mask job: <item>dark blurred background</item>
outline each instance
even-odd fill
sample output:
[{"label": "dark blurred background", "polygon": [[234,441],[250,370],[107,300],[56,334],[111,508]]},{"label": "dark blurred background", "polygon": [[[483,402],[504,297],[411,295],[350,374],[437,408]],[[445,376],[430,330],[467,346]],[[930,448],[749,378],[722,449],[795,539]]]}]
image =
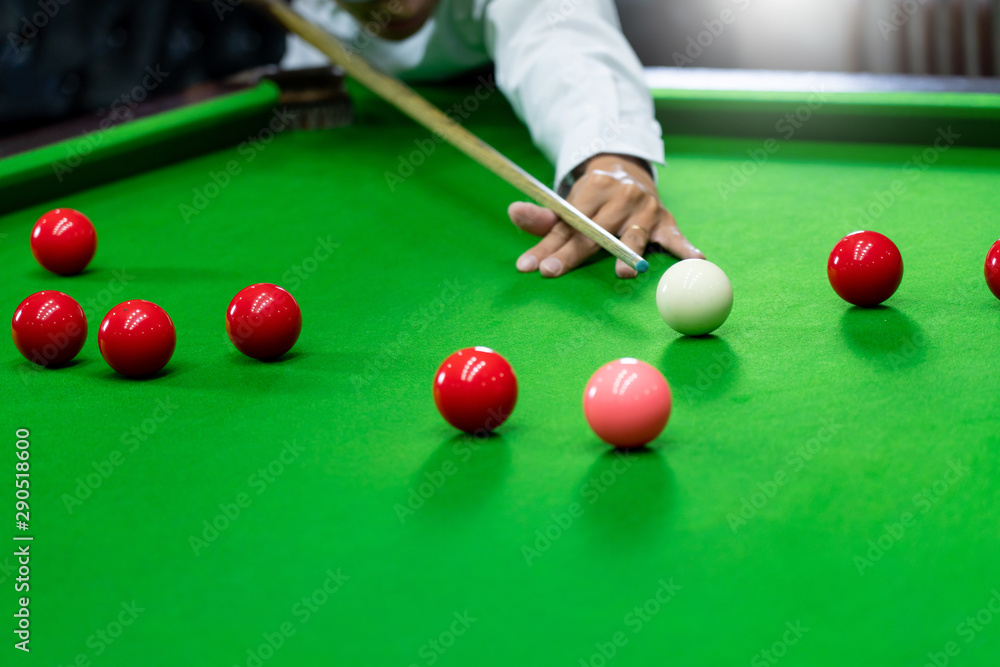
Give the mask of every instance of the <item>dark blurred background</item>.
[{"label": "dark blurred background", "polygon": [[126,114],[129,107],[147,98],[180,91],[200,81],[215,80],[258,65],[277,62],[284,52],[284,35],[256,13],[229,0],[202,2],[185,0],[0,0],[0,118],[0,135],[45,122],[95,112]]},{"label": "dark blurred background", "polygon": [[[88,113],[116,113],[145,98],[179,91],[204,80],[219,80],[238,71],[279,61],[284,49],[284,35],[235,0],[142,0],[0,0],[0,136],[44,123]],[[993,76],[1000,71],[1000,0],[617,0],[626,32],[646,66],[667,66]]]}]

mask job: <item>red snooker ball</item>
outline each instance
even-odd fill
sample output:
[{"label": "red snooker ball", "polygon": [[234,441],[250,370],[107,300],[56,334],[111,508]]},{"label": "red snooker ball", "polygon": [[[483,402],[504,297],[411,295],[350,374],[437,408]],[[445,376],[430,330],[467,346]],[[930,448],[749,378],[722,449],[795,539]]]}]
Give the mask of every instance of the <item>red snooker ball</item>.
[{"label": "red snooker ball", "polygon": [[165,367],[174,352],[176,341],[175,328],[170,318],[162,308],[151,302],[143,300],[130,300],[119,304],[108,312],[101,324],[98,336],[99,350],[106,362],[118,373],[131,377],[142,377],[152,375]]},{"label": "red snooker ball", "polygon": [[830,255],[828,263],[828,278],[835,292],[846,301],[858,306],[869,307],[878,305],[892,296],[902,280],[903,264],[899,250],[889,238],[876,232],[858,231],[844,237],[834,248]]},{"label": "red snooker ball", "polygon": [[591,377],[584,391],[583,406],[586,419],[595,434],[607,443],[618,448],[631,448],[642,447],[657,438],[668,423],[672,407],[672,395],[667,381],[657,369],[646,363],[632,358],[623,358],[605,365]]},{"label": "red snooker ball", "polygon": [[460,350],[447,357],[436,372],[433,387],[433,396],[438,411],[449,424],[460,430],[471,434],[492,432],[506,421],[514,409],[518,395],[518,385],[513,369],[503,356],[486,347],[474,347]]},{"label": "red snooker ball", "polygon": [[985,266],[985,277],[988,287],[995,296],[1000,300],[1000,239],[991,246],[991,248],[987,256]]},{"label": "red snooker ball", "polygon": [[229,306],[226,316],[226,330],[232,342],[239,351],[252,358],[263,360],[276,359],[290,350],[299,338],[302,326],[301,310],[291,294],[277,285],[262,283],[248,286],[236,294]]},{"label": "red snooker ball", "polygon": [[11,334],[16,347],[26,359],[43,366],[56,366],[68,362],[78,354],[85,342],[88,330],[85,314],[79,304],[72,297],[57,291],[42,291],[27,297],[17,308],[12,319]]},{"label": "red snooker ball", "polygon": [[97,240],[95,228],[87,216],[76,210],[61,207],[45,213],[37,222],[32,230],[30,243],[32,254],[41,266],[54,273],[65,276],[77,274],[84,270],[93,257],[96,250]]}]

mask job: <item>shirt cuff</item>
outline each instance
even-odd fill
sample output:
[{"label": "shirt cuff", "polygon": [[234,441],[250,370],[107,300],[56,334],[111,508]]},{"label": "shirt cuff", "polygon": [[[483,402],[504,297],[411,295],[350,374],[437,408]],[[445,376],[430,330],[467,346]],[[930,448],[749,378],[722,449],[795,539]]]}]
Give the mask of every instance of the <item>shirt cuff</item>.
[{"label": "shirt cuff", "polygon": [[600,154],[618,154],[633,157],[644,161],[655,182],[658,182],[658,172],[654,165],[665,165],[665,156],[660,126],[657,121],[652,121],[648,128],[640,126],[624,127],[611,122],[606,123],[607,130],[603,133],[574,132],[557,157],[555,186],[559,195],[565,198],[583,172],[582,166],[593,157]]}]

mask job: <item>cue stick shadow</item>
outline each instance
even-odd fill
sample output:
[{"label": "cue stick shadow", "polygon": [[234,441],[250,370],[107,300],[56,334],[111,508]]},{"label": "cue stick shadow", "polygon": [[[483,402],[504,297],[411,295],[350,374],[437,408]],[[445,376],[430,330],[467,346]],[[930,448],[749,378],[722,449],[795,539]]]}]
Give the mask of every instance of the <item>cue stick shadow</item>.
[{"label": "cue stick shadow", "polygon": [[671,516],[675,504],[676,486],[673,473],[663,453],[655,448],[646,447],[633,450],[613,450],[602,453],[589,468],[578,484],[576,498],[583,511],[579,519],[596,544],[619,554],[623,547],[635,549],[646,547],[662,533],[664,524]]},{"label": "cue stick shadow", "polygon": [[510,469],[511,453],[503,435],[494,432],[484,437],[462,434],[455,435],[439,445],[408,481],[406,497],[398,504],[413,511],[408,520],[420,520],[422,516],[431,519],[473,520],[481,507],[502,488]]},{"label": "cue stick shadow", "polygon": [[903,368],[912,368],[925,362],[928,342],[925,334],[918,324],[891,306],[879,306],[867,308],[852,306],[844,312],[840,324],[841,331],[846,344],[857,357],[894,371]]}]

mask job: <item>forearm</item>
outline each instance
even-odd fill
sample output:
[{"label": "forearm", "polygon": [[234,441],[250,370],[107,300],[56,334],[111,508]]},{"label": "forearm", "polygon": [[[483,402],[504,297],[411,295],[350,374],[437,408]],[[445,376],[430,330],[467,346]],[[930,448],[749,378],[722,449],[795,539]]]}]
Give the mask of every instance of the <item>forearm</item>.
[{"label": "forearm", "polygon": [[534,142],[556,166],[556,183],[560,185],[573,170],[595,155],[610,153],[628,155],[655,163],[663,163],[662,135],[639,61],[621,32],[612,0],[586,0],[568,5],[560,0],[495,0],[489,5],[487,17],[487,44],[496,63],[498,85],[529,129]]}]

